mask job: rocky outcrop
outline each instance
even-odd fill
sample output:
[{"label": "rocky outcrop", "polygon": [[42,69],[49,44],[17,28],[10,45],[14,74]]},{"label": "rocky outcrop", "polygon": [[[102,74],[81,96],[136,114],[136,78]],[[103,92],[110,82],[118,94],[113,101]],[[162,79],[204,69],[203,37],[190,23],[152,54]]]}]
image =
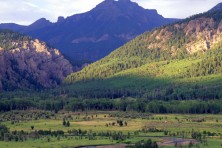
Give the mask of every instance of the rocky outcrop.
[{"label": "rocky outcrop", "polygon": [[67,75],[73,72],[73,68],[71,64],[61,54],[58,50],[48,47],[45,43],[35,39],[36,40],[20,41],[15,41],[11,43],[14,44],[15,48],[10,50],[6,49],[0,48],[0,90],[9,90],[29,88],[30,89],[37,89],[55,87],[60,84]]},{"label": "rocky outcrop", "polygon": [[[148,46],[149,49],[158,48],[162,49],[166,49],[170,48],[171,50],[175,50],[175,52],[179,49],[177,44],[181,44],[180,49],[182,45],[186,47],[183,48],[190,54],[192,54],[198,52],[205,52],[210,49],[214,46],[222,41],[222,22],[221,20],[219,24],[212,18],[201,17],[201,18],[194,19],[180,24],[176,24],[171,26],[164,27],[161,29],[155,31],[145,40],[150,41],[151,41]],[[170,42],[175,42],[176,39],[178,42],[171,45]],[[180,34],[180,37],[174,35],[176,34]]]}]

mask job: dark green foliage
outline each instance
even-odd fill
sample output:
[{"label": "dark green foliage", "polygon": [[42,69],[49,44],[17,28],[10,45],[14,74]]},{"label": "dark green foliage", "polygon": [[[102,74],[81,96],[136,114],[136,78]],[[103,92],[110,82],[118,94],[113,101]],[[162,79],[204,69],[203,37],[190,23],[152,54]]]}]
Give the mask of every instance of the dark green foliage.
[{"label": "dark green foliage", "polygon": [[192,132],[191,137],[194,139],[201,140],[202,138],[202,134],[199,132],[194,132],[196,131]]},{"label": "dark green foliage", "polygon": [[0,47],[6,50],[8,50],[13,49],[17,47],[20,41],[28,41],[32,39],[31,37],[23,35],[23,34],[15,32],[8,30],[4,30],[0,29]]},{"label": "dark green foliage", "polygon": [[123,121],[121,120],[117,120],[117,122],[121,128],[123,125]]},{"label": "dark green foliage", "polygon": [[32,100],[26,99],[28,100],[24,99],[20,99],[17,98],[9,100],[5,99],[1,99],[0,102],[0,110],[3,111],[15,110],[16,109],[20,110],[24,110],[28,109],[32,107],[36,107],[36,105]]},{"label": "dark green foliage", "polygon": [[55,114],[49,111],[31,111],[31,112],[24,110],[18,110],[14,111],[6,112],[4,114],[0,115],[0,121],[10,121],[12,125],[13,124],[18,123],[20,121],[29,121],[35,119],[33,120],[46,119],[50,119],[50,118],[55,116]]},{"label": "dark green foliage", "polygon": [[[103,111],[112,110],[123,111],[127,111],[126,114],[120,113],[112,115],[120,118],[124,117],[128,118],[135,118],[139,117],[144,118],[150,118],[150,115],[146,113],[178,113],[201,114],[206,113],[217,114],[222,112],[222,100],[210,100],[206,101],[200,100],[184,100],[159,101],[155,100],[151,101],[147,99],[139,99],[67,99],[67,101],[60,104],[59,108],[64,109],[71,111],[78,111],[99,110]],[[22,113],[23,112],[15,111],[11,113],[6,115],[0,119],[3,121],[11,121],[16,122],[20,120],[22,121],[28,118],[42,119],[50,119],[51,116],[54,116],[54,113],[50,112],[46,113],[42,112],[31,113],[27,115]],[[35,108],[40,109],[44,109],[44,103],[43,104],[41,99],[35,102]],[[60,123],[64,126],[70,126],[69,119],[65,119]],[[119,126],[127,126],[126,122],[121,120],[117,122]],[[54,110],[53,106],[49,107],[44,110]],[[132,111],[139,112],[136,114],[134,113],[132,114],[127,113]],[[54,100],[50,99],[51,103],[54,104]],[[10,107],[7,111],[11,111]],[[12,108],[15,109],[21,109],[19,108]],[[16,115],[20,113],[20,116]],[[1,105],[1,100],[0,103]]]},{"label": "dark green foliage", "polygon": [[[1,129],[0,132],[1,133],[0,138],[1,141],[14,141],[18,142],[19,141],[21,142],[26,140],[30,138],[35,139],[42,138],[40,137],[47,136],[56,136],[54,137],[60,136],[64,136],[64,131],[59,130],[55,131],[47,130],[42,130],[27,132],[22,131],[24,130],[18,131],[13,131],[9,132],[7,128],[7,130],[2,130],[2,126],[0,126]],[[47,139],[50,139],[50,137],[47,137]],[[2,136],[3,134],[3,138]]]},{"label": "dark green foliage", "polygon": [[197,14],[187,18],[184,20],[177,22],[175,22],[180,24],[185,22],[189,22],[189,21],[203,17],[204,19],[204,17],[207,18],[213,18],[217,23],[218,24],[219,24],[222,18],[222,10],[219,10],[215,11],[210,11],[203,13]]},{"label": "dark green foliage", "polygon": [[135,145],[129,146],[129,148],[158,148],[158,146],[156,142],[151,140],[152,139],[148,139],[148,140],[141,141],[136,143]]},{"label": "dark green foliage", "polygon": [[63,120],[63,124],[62,122],[63,126],[68,127],[70,126],[70,122],[65,120],[64,118]]},{"label": "dark green foliage", "polygon": [[158,128],[152,127],[146,127],[146,126],[142,128],[142,132],[146,133],[151,132],[153,133],[158,132],[165,132],[165,131],[157,129]]},{"label": "dark green foliage", "polygon": [[63,126],[66,126],[66,122],[64,118],[63,122]]},{"label": "dark green foliage", "polygon": [[4,125],[1,125],[0,123],[0,140],[4,140],[4,135],[8,133],[9,133],[9,129]]},{"label": "dark green foliage", "polygon": [[65,135],[64,134],[64,131],[60,130],[55,131],[47,130],[39,130],[36,132],[40,135],[45,136],[49,135],[47,136],[51,135],[52,136],[56,136],[56,137],[60,135],[61,136]]},{"label": "dark green foliage", "polygon": [[185,72],[185,77],[192,77],[205,76],[213,74],[218,74],[222,73],[222,47],[221,45],[218,47],[216,47],[217,49],[207,52],[203,59],[199,62],[196,64],[195,64],[188,68],[186,74]]},{"label": "dark green foliage", "polygon": [[66,126],[69,127],[70,126],[70,122],[68,121],[67,120]]}]

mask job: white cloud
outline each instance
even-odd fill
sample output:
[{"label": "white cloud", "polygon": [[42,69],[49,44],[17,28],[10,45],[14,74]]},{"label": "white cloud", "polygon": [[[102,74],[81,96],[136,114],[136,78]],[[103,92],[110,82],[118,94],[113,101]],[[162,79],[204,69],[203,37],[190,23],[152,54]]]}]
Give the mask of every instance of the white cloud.
[{"label": "white cloud", "polygon": [[57,21],[55,20],[59,17],[57,16],[63,16],[65,17],[70,16],[77,13],[82,13],[88,11],[94,7],[99,3],[103,1],[101,0],[61,0],[45,0],[47,9],[48,8],[50,8],[50,11],[52,11],[52,21]]},{"label": "white cloud", "polygon": [[21,24],[29,24],[34,21],[42,17],[47,17],[45,18],[51,19],[51,17],[50,13],[46,13],[40,8],[42,7],[26,0],[21,0],[19,3],[18,0],[10,0],[4,1],[6,0],[0,0],[1,5],[0,6],[0,22],[3,23],[9,23],[13,22]]},{"label": "white cloud", "polygon": [[159,13],[165,17],[176,18],[185,18],[190,16],[196,14],[208,11],[210,9],[216,5],[217,4],[221,2],[221,0],[132,0],[139,3],[143,6],[143,7],[153,9],[157,9]]},{"label": "white cloud", "polygon": [[25,1],[23,3],[31,7],[38,8],[39,6],[29,2]]},{"label": "white cloud", "polygon": [[[53,22],[57,20],[58,16],[62,16],[66,17],[78,13],[82,13],[88,11],[93,8],[98,4],[104,0],[0,0],[1,5],[0,6],[0,23],[13,22],[21,24],[29,24],[40,18],[44,17],[49,20]],[[159,13],[165,17],[180,18],[184,18],[197,13],[203,12],[208,10],[214,6],[222,0],[131,0],[138,3],[143,7],[147,9],[157,9]]]}]

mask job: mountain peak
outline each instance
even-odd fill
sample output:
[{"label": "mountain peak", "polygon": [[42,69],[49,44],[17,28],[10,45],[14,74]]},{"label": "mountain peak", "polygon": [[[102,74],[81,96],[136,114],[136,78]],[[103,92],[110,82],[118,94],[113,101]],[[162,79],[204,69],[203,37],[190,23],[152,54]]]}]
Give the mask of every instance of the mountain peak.
[{"label": "mountain peak", "polygon": [[57,22],[60,23],[64,22],[65,20],[65,18],[63,16],[59,16]]},{"label": "mountain peak", "polygon": [[111,3],[115,2],[115,0],[105,0],[104,3]]},{"label": "mountain peak", "polygon": [[133,3],[129,0],[119,0],[119,2],[126,3]]},{"label": "mountain peak", "polygon": [[114,7],[123,5],[127,6],[125,5],[139,5],[137,3],[133,2],[130,0],[116,0],[118,1],[112,0],[106,0],[104,1],[96,6],[98,7],[96,8],[100,7],[101,8],[114,6]]},{"label": "mountain peak", "polygon": [[40,23],[51,22],[45,18],[41,18],[39,19],[34,23],[38,23],[36,22]]},{"label": "mountain peak", "polygon": [[107,6],[112,5],[116,2],[113,0],[106,0],[101,3],[96,6]]},{"label": "mountain peak", "polygon": [[30,26],[36,28],[36,29],[39,28],[45,27],[51,25],[52,23],[48,20],[46,18],[42,18],[38,20],[31,24]]},{"label": "mountain peak", "polygon": [[216,6],[209,10],[210,12],[215,11],[222,10],[222,3],[217,4]]},{"label": "mountain peak", "polygon": [[45,18],[41,18],[39,19],[32,24],[31,25],[39,26],[40,24],[40,26],[45,25],[51,24],[51,22]]}]

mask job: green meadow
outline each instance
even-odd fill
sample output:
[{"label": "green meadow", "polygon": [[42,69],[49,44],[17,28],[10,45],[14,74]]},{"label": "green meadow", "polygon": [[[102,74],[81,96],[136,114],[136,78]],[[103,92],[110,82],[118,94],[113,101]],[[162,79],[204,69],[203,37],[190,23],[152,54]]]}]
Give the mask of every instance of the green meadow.
[{"label": "green meadow", "polygon": [[[55,131],[59,130],[64,131],[64,135],[58,136],[50,135],[40,135],[37,137],[30,137],[22,141],[21,140],[1,141],[0,144],[1,148],[8,147],[26,148],[31,147],[43,148],[58,147],[71,147],[97,145],[122,144],[133,144],[139,141],[150,139],[159,143],[159,147],[175,147],[175,143],[167,146],[161,145],[166,138],[173,138],[194,139],[191,134],[195,132],[201,133],[203,139],[195,139],[196,143],[191,147],[205,147],[214,148],[221,147],[222,143],[222,115],[204,114],[193,115],[187,114],[141,114],[134,112],[118,112],[112,111],[108,112],[64,112],[54,113],[46,112],[50,115],[46,117],[39,116],[39,119],[30,118],[30,113],[34,116],[39,112],[44,112],[42,111],[29,111],[29,118],[27,118],[25,111],[12,111],[12,112],[1,113],[2,124],[9,128],[10,132],[17,131],[22,131],[27,132],[29,136],[30,134],[41,130],[46,131]],[[115,133],[121,132],[124,137],[125,138],[115,139],[111,136],[107,136],[100,134],[108,132]],[[74,130],[88,131],[87,133],[80,135],[74,134]],[[70,126],[64,126],[63,123],[64,119],[70,123]],[[124,123],[121,127],[118,123],[118,119]],[[183,147],[190,147],[189,144],[184,144]],[[17,115],[16,120],[12,120],[15,114]]]}]

